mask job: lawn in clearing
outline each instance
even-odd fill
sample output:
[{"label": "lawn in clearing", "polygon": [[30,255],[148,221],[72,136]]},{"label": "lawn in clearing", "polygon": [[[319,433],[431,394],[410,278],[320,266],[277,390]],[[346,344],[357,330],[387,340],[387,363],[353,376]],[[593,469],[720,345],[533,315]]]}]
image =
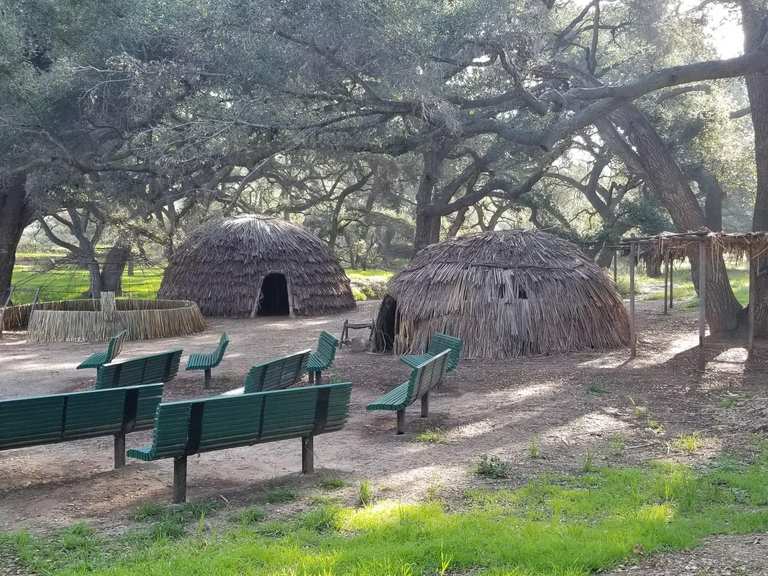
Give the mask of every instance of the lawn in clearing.
[{"label": "lawn in clearing", "polygon": [[[347,507],[331,496],[339,484],[325,483],[326,496],[318,498],[302,512],[286,517],[266,508],[270,500],[227,516],[221,503],[195,504],[182,507],[144,506],[133,513],[140,526],[117,537],[100,534],[82,523],[45,537],[23,533],[0,536],[0,545],[13,550],[25,565],[40,573],[68,575],[208,575],[212,574],[401,576],[406,575],[460,574],[581,576],[654,551],[690,548],[706,535],[747,533],[768,530],[768,448],[761,446],[751,462],[723,457],[706,471],[693,471],[689,466],[656,462],[643,467],[586,469],[579,474],[550,474],[516,489],[478,488],[465,491],[461,504],[454,503],[450,512],[438,497],[422,503],[405,503],[387,499]],[[223,515],[214,528],[206,519]]]}]

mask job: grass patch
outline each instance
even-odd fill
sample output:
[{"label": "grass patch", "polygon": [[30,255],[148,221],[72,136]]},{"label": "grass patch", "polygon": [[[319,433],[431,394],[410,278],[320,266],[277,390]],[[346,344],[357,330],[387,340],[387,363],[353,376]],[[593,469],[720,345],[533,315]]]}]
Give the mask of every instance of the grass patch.
[{"label": "grass patch", "polygon": [[288,488],[275,488],[268,491],[264,494],[263,499],[266,503],[271,504],[287,503],[294,501],[298,498],[298,494],[295,491]]},{"label": "grass patch", "polygon": [[347,482],[342,479],[338,478],[323,478],[319,483],[320,488],[324,490],[330,491],[339,490],[347,486]]},{"label": "grass patch", "polygon": [[585,474],[544,476],[517,489],[478,489],[467,491],[463,507],[450,513],[437,500],[415,505],[383,500],[360,509],[324,503],[289,520],[259,522],[254,525],[237,522],[217,528],[216,532],[198,531],[176,540],[147,538],[146,533],[117,536],[100,535],[80,524],[46,537],[17,534],[0,536],[0,547],[12,550],[31,571],[59,575],[147,576],[229,574],[257,574],[266,576],[311,575],[387,576],[476,573],[499,576],[583,576],[631,560],[635,554],[689,548],[708,535],[758,532],[768,530],[768,452],[764,451],[751,463],[726,458],[708,471],[696,471],[680,464],[660,463],[638,468],[597,468]]},{"label": "grass patch", "polygon": [[418,442],[434,444],[438,444],[447,442],[447,438],[445,433],[442,429],[438,428],[431,429],[425,430],[421,432],[415,436],[415,440]]},{"label": "grass patch", "polygon": [[[90,278],[87,271],[62,267],[42,272],[35,267],[27,265],[16,265],[14,269],[12,280],[15,287],[14,296],[14,302],[18,304],[28,303],[33,301],[35,290],[40,288],[40,301],[50,301],[72,299],[80,297],[89,289]],[[127,272],[122,276],[122,285],[125,297],[140,299],[155,299],[162,279],[163,267],[137,268],[133,276],[129,276]]]},{"label": "grass patch", "polygon": [[512,473],[512,467],[510,463],[505,461],[494,455],[482,455],[475,467],[475,474],[482,477],[493,479],[500,479],[509,478]]},{"label": "grass patch", "polygon": [[370,506],[373,502],[375,497],[373,487],[370,481],[366,480],[360,482],[358,489],[358,505],[362,507]]},{"label": "grass patch", "polygon": [[674,447],[679,450],[691,454],[696,453],[701,447],[703,442],[701,436],[697,433],[693,433],[691,434],[681,434],[674,442]]},{"label": "grass patch", "polygon": [[542,457],[541,445],[540,440],[538,436],[534,436],[530,438],[528,449],[529,455],[531,459],[538,459]]}]

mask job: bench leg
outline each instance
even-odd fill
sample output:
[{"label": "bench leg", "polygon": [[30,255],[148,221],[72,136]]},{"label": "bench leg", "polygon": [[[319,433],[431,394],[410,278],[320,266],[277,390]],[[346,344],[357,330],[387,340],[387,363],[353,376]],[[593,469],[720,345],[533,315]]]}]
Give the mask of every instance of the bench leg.
[{"label": "bench leg", "polygon": [[306,437],[302,437],[302,473],[306,474],[310,474],[314,472],[314,459],[313,436]]},{"label": "bench leg", "polygon": [[311,386],[312,385],[315,383],[315,372],[311,371],[309,372],[308,373],[308,382]]},{"label": "bench leg", "polygon": [[114,468],[117,469],[124,467],[126,463],[125,438],[125,433],[121,432],[114,435]]},{"label": "bench leg", "polygon": [[405,409],[397,410],[397,434],[403,434],[405,430]]},{"label": "bench leg", "polygon": [[186,502],[187,474],[187,457],[185,456],[174,458],[173,491],[173,503],[182,503]]},{"label": "bench leg", "polygon": [[211,380],[211,370],[212,369],[208,368],[204,370],[204,388],[209,388]]},{"label": "bench leg", "polygon": [[421,398],[421,418],[427,418],[429,413],[429,393],[425,393]]},{"label": "bench leg", "polygon": [[314,381],[313,381],[315,385],[320,385],[322,382],[322,371],[318,371],[314,373]]}]

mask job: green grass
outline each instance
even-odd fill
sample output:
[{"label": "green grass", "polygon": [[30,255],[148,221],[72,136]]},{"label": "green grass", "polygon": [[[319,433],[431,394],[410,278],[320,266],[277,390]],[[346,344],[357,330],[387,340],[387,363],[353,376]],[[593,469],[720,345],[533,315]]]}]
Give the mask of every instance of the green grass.
[{"label": "green grass", "polygon": [[[88,290],[90,283],[88,271],[62,267],[43,272],[37,267],[26,264],[19,264],[15,267],[12,281],[16,288],[14,302],[21,304],[31,302],[36,289],[40,287],[40,301],[59,300],[78,298]],[[129,297],[140,299],[155,299],[160,286],[164,270],[164,267],[136,267],[132,277],[125,273],[122,280],[124,294]],[[347,273],[351,280],[362,285],[353,287],[353,293],[356,300],[365,300],[378,295],[368,287],[377,284],[386,284],[392,276],[393,272],[377,269],[348,269]],[[48,256],[43,254],[24,254],[28,257]]]},{"label": "green grass", "polygon": [[419,433],[415,437],[415,441],[430,444],[439,444],[447,442],[447,435],[441,428],[430,428]]},{"label": "green grass", "polygon": [[36,572],[55,575],[168,576],[176,574],[199,575],[329,576],[334,575],[387,576],[478,573],[488,576],[582,576],[629,560],[638,552],[691,548],[710,534],[759,532],[768,529],[768,451],[750,463],[727,458],[708,471],[697,471],[679,464],[659,463],[640,468],[598,468],[579,475],[548,475],[517,489],[476,489],[466,492],[463,504],[450,513],[437,500],[414,505],[385,500],[359,509],[325,503],[286,520],[243,522],[240,518],[214,528],[192,521],[181,538],[143,529],[119,536],[98,534],[82,523],[44,538],[23,533],[0,536],[0,547],[14,551],[26,566]]},{"label": "green grass", "polygon": [[[691,276],[690,268],[687,264],[683,265],[677,264],[673,277],[673,289],[674,305],[689,308],[698,307],[698,300]],[[742,305],[746,305],[749,300],[749,283],[748,272],[742,263],[727,262],[728,276],[735,296]],[[649,278],[641,269],[637,272],[635,291],[640,299],[655,301],[660,301],[664,299],[663,282],[663,277],[657,278]],[[620,270],[617,280],[617,286],[620,293],[626,297],[629,293],[629,281],[628,272]]]},{"label": "green grass", "polygon": [[380,269],[358,269],[351,268],[344,270],[351,281],[375,281],[388,282],[390,278],[395,274],[391,271]]},{"label": "green grass", "polygon": [[[90,283],[88,271],[83,270],[59,268],[43,272],[26,265],[16,265],[12,281],[15,287],[14,302],[21,304],[31,302],[36,289],[40,288],[40,301],[71,299],[79,297],[88,290]],[[159,267],[145,268],[136,267],[133,276],[129,276],[127,272],[123,275],[122,282],[124,295],[132,298],[143,299],[154,299],[159,288],[163,273],[163,268]]]}]

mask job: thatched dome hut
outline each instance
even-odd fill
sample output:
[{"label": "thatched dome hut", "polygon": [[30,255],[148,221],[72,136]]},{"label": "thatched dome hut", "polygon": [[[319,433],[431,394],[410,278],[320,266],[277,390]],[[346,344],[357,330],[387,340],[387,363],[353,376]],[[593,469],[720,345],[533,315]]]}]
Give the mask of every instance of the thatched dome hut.
[{"label": "thatched dome hut", "polygon": [[415,353],[426,348],[431,332],[438,331],[461,337],[464,342],[464,355],[469,358],[499,358],[590,349],[606,349],[629,344],[629,320],[621,299],[610,279],[572,243],[540,231],[512,230],[478,234],[449,240],[426,247],[418,253],[408,267],[392,279],[388,293],[379,310],[375,348],[380,351],[392,350],[396,353]]},{"label": "thatched dome hut", "polygon": [[294,315],[305,316],[331,313],[355,308],[349,280],[329,249],[321,240],[299,225],[273,218],[254,215],[242,215],[236,217],[212,221],[195,230],[174,255],[164,275],[158,298],[194,300],[205,315],[239,317],[262,315]]}]

